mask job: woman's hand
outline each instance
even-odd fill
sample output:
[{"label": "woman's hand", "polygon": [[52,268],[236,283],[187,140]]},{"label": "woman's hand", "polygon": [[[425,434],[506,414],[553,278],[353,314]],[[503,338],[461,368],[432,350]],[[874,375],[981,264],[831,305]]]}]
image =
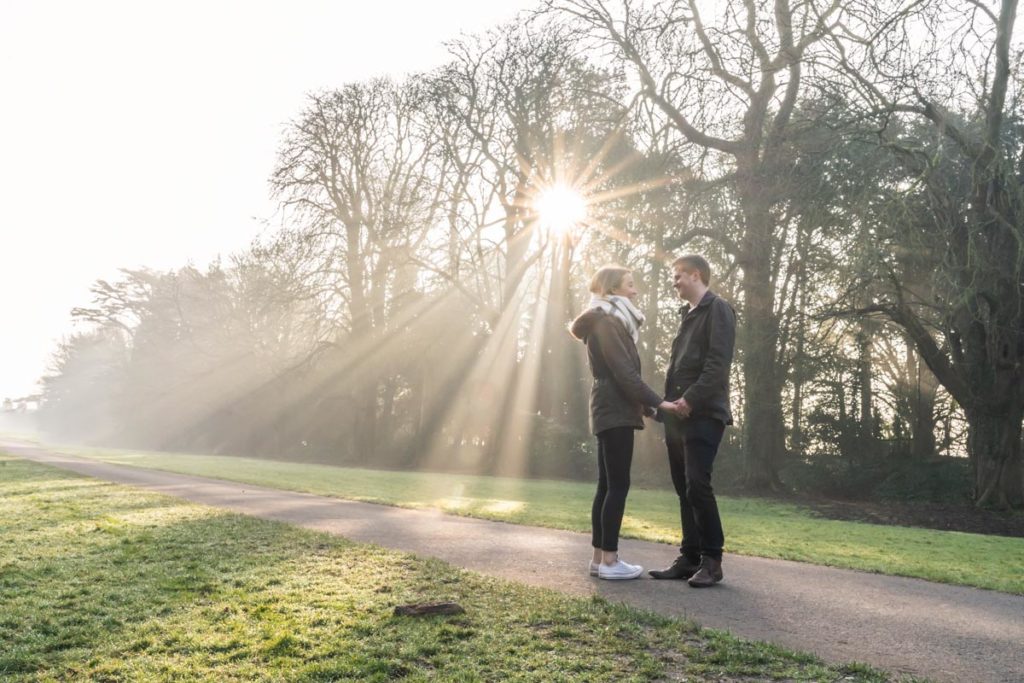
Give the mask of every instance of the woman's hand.
[{"label": "woman's hand", "polygon": [[658,408],[661,411],[675,415],[679,417],[687,417],[689,413],[688,409],[684,414],[683,410],[679,404],[675,402],[666,401],[662,401]]}]

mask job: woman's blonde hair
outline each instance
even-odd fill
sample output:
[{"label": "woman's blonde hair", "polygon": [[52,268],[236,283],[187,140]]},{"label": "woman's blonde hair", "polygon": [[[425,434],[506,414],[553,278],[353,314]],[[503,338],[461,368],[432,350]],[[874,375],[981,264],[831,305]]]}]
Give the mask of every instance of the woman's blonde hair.
[{"label": "woman's blonde hair", "polygon": [[600,296],[606,296],[621,285],[626,275],[631,274],[630,270],[621,266],[613,264],[609,264],[602,267],[594,274],[590,282],[589,291],[594,294]]}]

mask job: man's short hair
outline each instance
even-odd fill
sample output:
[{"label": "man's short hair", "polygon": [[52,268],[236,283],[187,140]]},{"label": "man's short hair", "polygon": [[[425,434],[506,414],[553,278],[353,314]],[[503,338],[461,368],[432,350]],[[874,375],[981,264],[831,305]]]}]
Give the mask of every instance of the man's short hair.
[{"label": "man's short hair", "polygon": [[678,257],[672,264],[673,267],[681,266],[684,271],[689,272],[698,272],[701,280],[705,286],[709,286],[711,277],[710,266],[706,259],[699,255],[691,254]]}]

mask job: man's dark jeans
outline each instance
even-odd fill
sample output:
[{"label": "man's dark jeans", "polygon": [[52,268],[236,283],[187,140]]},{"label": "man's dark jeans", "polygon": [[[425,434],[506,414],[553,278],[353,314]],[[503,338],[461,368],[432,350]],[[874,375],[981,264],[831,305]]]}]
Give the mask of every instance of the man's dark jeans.
[{"label": "man's dark jeans", "polygon": [[683,538],[680,552],[696,564],[702,554],[721,560],[724,536],[717,504],[711,484],[711,478],[714,460],[725,429],[724,423],[718,419],[707,417],[693,417],[686,419],[669,416],[665,418],[666,442],[673,484],[679,498]]}]

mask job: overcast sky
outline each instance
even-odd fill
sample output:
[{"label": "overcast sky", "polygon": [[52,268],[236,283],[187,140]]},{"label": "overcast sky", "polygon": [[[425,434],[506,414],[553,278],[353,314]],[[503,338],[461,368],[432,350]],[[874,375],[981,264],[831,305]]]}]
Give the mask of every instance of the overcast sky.
[{"label": "overcast sky", "polygon": [[185,0],[164,1],[2,0],[0,7],[0,319],[0,398],[32,394],[58,340],[70,332],[70,308],[89,303],[88,287],[95,279],[116,277],[118,267],[175,268],[190,261],[202,267],[218,254],[243,248],[263,229],[260,219],[271,219],[274,211],[266,188],[282,126],[303,108],[304,93],[378,75],[417,72],[445,61],[442,41],[511,19],[535,0],[505,0],[499,3],[464,0],[255,1]]}]

